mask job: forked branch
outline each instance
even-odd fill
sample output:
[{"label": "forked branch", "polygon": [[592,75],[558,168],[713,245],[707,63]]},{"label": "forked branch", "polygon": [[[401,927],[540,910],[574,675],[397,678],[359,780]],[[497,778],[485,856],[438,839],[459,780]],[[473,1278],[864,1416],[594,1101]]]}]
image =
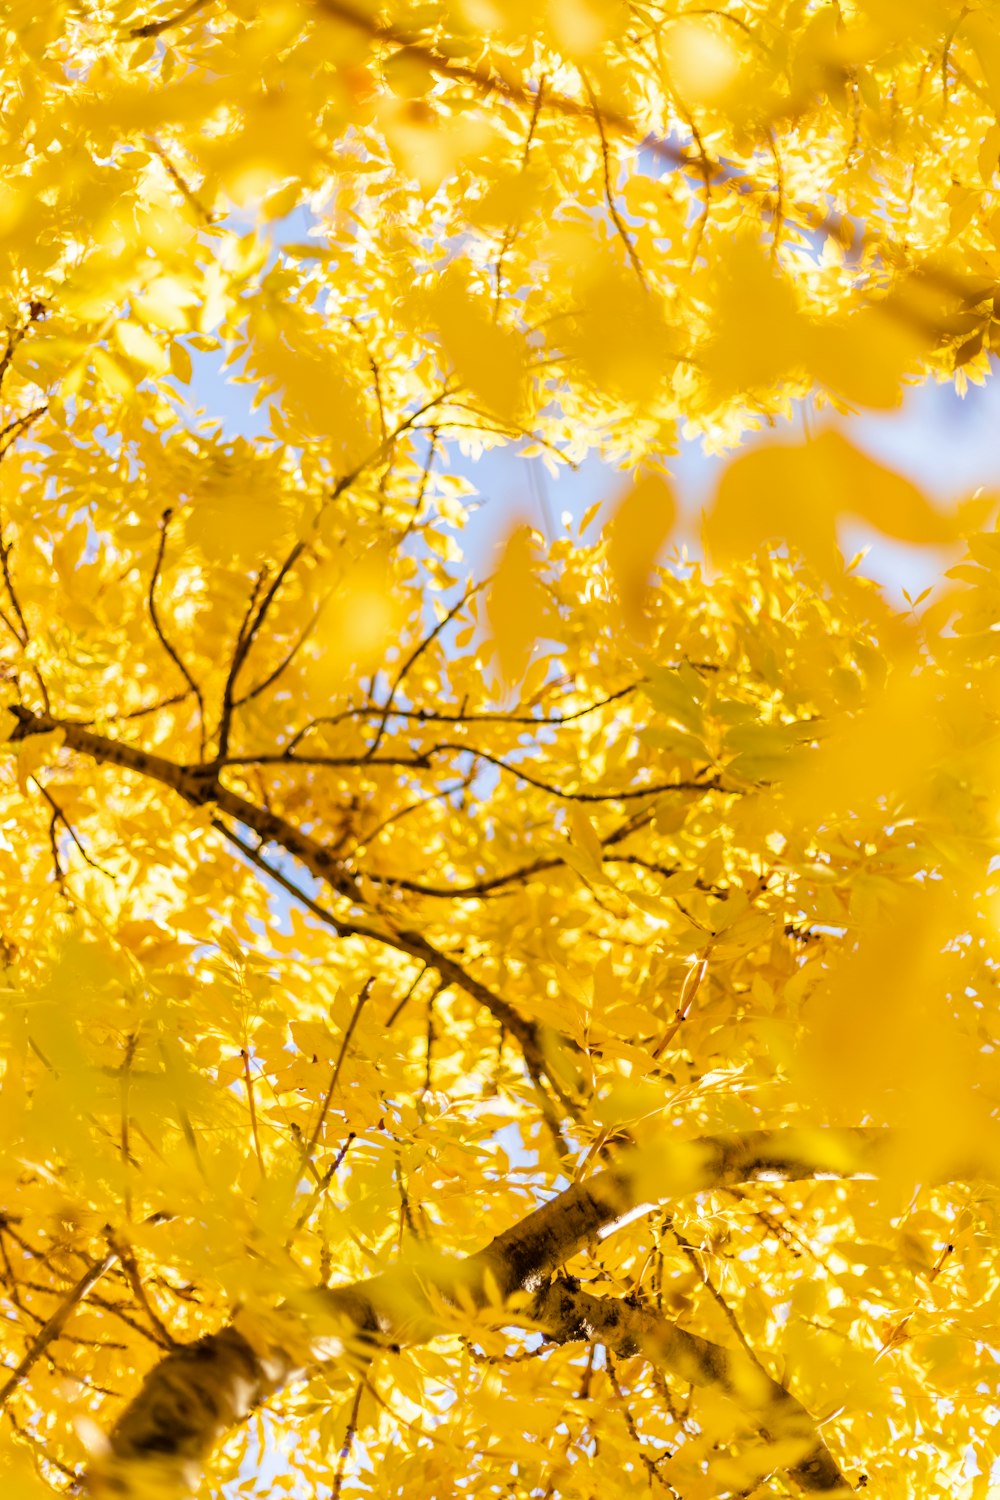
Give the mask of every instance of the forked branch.
[{"label": "forked branch", "polygon": [[156,1364],[110,1434],[109,1455],[89,1476],[90,1493],[101,1496],[138,1494],[156,1478],[180,1494],[194,1491],[214,1447],[264,1399],[306,1370],[345,1361],[363,1367],[376,1350],[429,1342],[449,1329],[449,1309],[489,1308],[519,1292],[534,1292],[533,1312],[554,1338],[601,1337],[619,1352],[640,1350],[692,1383],[715,1386],[738,1404],[775,1443],[794,1439],[789,1472],[806,1488],[830,1492],[842,1486],[842,1475],[801,1404],[742,1352],[722,1349],[642,1310],[584,1294],[569,1284],[549,1285],[552,1275],[597,1236],[603,1237],[639,1207],[764,1178],[789,1180],[876,1173],[894,1138],[879,1128],[761,1131],[709,1137],[686,1143],[661,1142],[655,1151],[625,1153],[617,1166],[565,1190],[470,1256],[412,1270],[404,1265],[371,1279],[338,1288],[309,1291],[279,1313],[266,1336],[239,1318],[216,1334],[172,1351]]}]

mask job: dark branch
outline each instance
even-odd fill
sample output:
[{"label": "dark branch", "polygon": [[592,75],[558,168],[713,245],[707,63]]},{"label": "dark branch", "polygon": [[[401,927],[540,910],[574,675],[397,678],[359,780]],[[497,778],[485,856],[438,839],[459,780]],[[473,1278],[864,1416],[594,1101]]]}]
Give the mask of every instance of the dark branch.
[{"label": "dark branch", "polygon": [[180,11],[157,22],[149,22],[131,29],[129,34],[136,38],[156,37],[186,22],[208,7],[215,0],[192,0],[189,4]]},{"label": "dark branch", "polygon": [[852,1488],[820,1437],[816,1425],[800,1402],[743,1350],[731,1350],[681,1328],[656,1312],[612,1297],[595,1297],[583,1291],[575,1281],[558,1280],[549,1284],[537,1296],[532,1313],[551,1338],[560,1343],[592,1338],[626,1359],[640,1353],[662,1369],[695,1387],[718,1389],[751,1417],[769,1442],[800,1448],[799,1457],[780,1464],[806,1492],[850,1492]]},{"label": "dark branch", "polygon": [[633,1323],[617,1335],[612,1321],[621,1305],[579,1294],[576,1301],[561,1307],[562,1289],[546,1289],[552,1274],[597,1235],[607,1233],[652,1193],[659,1202],[774,1175],[788,1179],[870,1174],[893,1141],[889,1131],[824,1129],[760,1131],[666,1144],[624,1157],[619,1166],[568,1188],[466,1259],[423,1263],[418,1271],[401,1268],[350,1285],[308,1293],[277,1315],[270,1333],[236,1324],[171,1352],[152,1369],[110,1434],[110,1456],[88,1476],[92,1493],[125,1495],[141,1491],[148,1475],[194,1491],[212,1449],[264,1399],[307,1370],[339,1360],[364,1368],[378,1348],[423,1344],[450,1330],[441,1323],[441,1301],[455,1308],[484,1307],[523,1289],[536,1292],[539,1309],[578,1338],[599,1327],[622,1348],[626,1342],[685,1371],[692,1382],[717,1386],[743,1406],[775,1438],[794,1436],[804,1448],[794,1461],[799,1482],[830,1491],[833,1463],[800,1404],[754,1365],[745,1372],[740,1354],[722,1350],[636,1308]]},{"label": "dark branch", "polygon": [[571,791],[554,785],[530,774],[519,765],[514,765],[477,747],[453,742],[442,742],[430,748],[426,753],[430,756],[447,753],[467,754],[494,766],[518,780],[563,800],[591,803],[626,801],[671,792],[699,792],[719,791],[726,795],[738,795],[736,789],[725,788],[718,776],[666,782],[606,792],[596,792],[585,789]]}]

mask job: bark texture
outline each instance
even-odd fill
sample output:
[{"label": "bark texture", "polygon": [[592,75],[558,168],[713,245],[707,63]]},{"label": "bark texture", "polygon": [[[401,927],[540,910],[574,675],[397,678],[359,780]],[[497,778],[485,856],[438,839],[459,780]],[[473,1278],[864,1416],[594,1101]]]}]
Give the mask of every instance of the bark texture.
[{"label": "bark texture", "polygon": [[753,1420],[767,1441],[800,1449],[799,1455],[784,1467],[791,1478],[806,1492],[851,1494],[852,1488],[819,1435],[812,1419],[799,1401],[744,1350],[726,1348],[681,1328],[655,1312],[615,1298],[591,1296],[571,1280],[551,1283],[536,1298],[535,1316],[555,1341],[594,1340],[624,1358],[642,1354],[662,1370],[697,1388],[714,1387],[733,1400]]},{"label": "bark texture", "polygon": [[88,1478],[88,1491],[95,1496],[125,1496],[141,1487],[144,1495],[160,1492],[165,1496],[195,1492],[211,1452],[232,1428],[246,1420],[257,1405],[284,1385],[293,1372],[290,1360],[279,1355],[263,1358],[234,1325],[229,1325],[217,1333],[170,1351],[151,1371],[137,1397],[125,1410],[112,1431],[109,1454],[95,1466]]},{"label": "bark texture", "polygon": [[639,1150],[624,1154],[621,1164],[569,1188],[465,1259],[442,1259],[434,1269],[399,1269],[346,1287],[314,1291],[302,1304],[285,1312],[287,1333],[262,1346],[236,1322],[208,1337],[171,1352],[154,1367],[109,1434],[109,1452],[87,1478],[94,1496],[193,1492],[214,1447],[261,1402],[299,1374],[334,1360],[365,1361],[379,1347],[427,1342],[444,1331],[429,1290],[455,1304],[459,1287],[479,1305],[520,1290],[534,1290],[539,1321],[558,1339],[592,1337],[623,1353],[641,1351],[692,1384],[715,1385],[732,1399],[776,1442],[792,1438],[801,1448],[789,1471],[804,1489],[831,1491],[844,1486],[843,1478],[803,1407],[750,1357],[697,1338],[648,1311],[611,1299],[592,1298],[566,1282],[547,1288],[548,1278],[591,1240],[639,1206],[774,1175],[788,1180],[872,1172],[890,1141],[884,1130],[761,1131],[708,1137],[651,1154]]}]

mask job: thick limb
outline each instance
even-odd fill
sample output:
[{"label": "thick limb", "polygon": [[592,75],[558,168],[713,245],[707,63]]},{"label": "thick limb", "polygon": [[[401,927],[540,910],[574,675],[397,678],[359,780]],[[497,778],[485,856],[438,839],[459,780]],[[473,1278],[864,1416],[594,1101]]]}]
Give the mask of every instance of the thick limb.
[{"label": "thick limb", "polygon": [[364,1361],[375,1348],[427,1342],[442,1333],[441,1301],[459,1306],[458,1288],[480,1307],[520,1290],[533,1290],[555,1331],[604,1327],[610,1339],[619,1317],[622,1336],[697,1384],[715,1384],[744,1408],[775,1439],[802,1438],[802,1453],[794,1461],[799,1482],[821,1490],[834,1469],[804,1409],[743,1354],[724,1350],[624,1305],[576,1295],[576,1303],[548,1302],[558,1293],[543,1289],[553,1271],[645,1201],[665,1201],[766,1176],[794,1180],[826,1175],[871,1175],[891,1140],[885,1130],[782,1130],[715,1136],[656,1150],[625,1153],[619,1165],[571,1187],[465,1259],[441,1259],[435,1271],[399,1269],[346,1287],[315,1291],[279,1315],[266,1342],[238,1319],[220,1332],[170,1353],[148,1373],[142,1388],[111,1430],[109,1461],[97,1467],[89,1480],[92,1494],[126,1496],[156,1475],[172,1493],[191,1493],[215,1445],[257,1405],[301,1372],[338,1360]]}]

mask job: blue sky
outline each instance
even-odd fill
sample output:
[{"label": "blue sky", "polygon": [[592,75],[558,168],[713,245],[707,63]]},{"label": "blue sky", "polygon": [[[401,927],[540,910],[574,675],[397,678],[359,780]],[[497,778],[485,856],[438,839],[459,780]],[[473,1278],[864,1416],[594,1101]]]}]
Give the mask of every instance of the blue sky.
[{"label": "blue sky", "polygon": [[[993,377],[983,386],[970,386],[963,397],[950,385],[927,384],[907,388],[898,410],[834,418],[852,441],[876,459],[914,480],[942,507],[953,505],[981,487],[1000,491],[1000,387]],[[548,535],[563,533],[562,515],[569,514],[574,535],[580,516],[599,500],[613,501],[626,484],[623,475],[594,455],[575,471],[567,468],[554,480],[538,460],[524,460],[517,445],[492,450],[474,463],[451,451],[450,468],[464,473],[476,487],[479,499],[461,542],[471,572],[481,578],[493,567],[498,546],[518,521],[526,520]],[[960,553],[898,545],[853,522],[841,527],[841,546],[849,558],[866,546],[870,549],[860,571],[879,580],[898,603],[904,588],[913,596],[935,582]],[[252,438],[267,432],[267,412],[251,410],[254,386],[233,383],[231,374],[220,371],[221,355],[192,353],[194,377],[189,399],[222,422],[227,436]],[[706,457],[699,441],[683,440],[671,466],[681,513],[680,540],[698,555],[699,516],[731,455]],[[275,258],[280,245],[309,241],[317,233],[317,219],[305,203],[268,228]],[[800,440],[805,433],[800,402],[794,418],[760,434],[751,435],[741,449],[776,440]],[[254,224],[251,210],[231,215],[233,226]],[[811,430],[818,431],[824,417],[810,416]]]},{"label": "blue sky", "polygon": [[[941,506],[954,504],[981,487],[1000,491],[1000,386],[993,378],[984,386],[971,386],[962,398],[951,385],[927,384],[907,389],[899,410],[842,417],[839,423],[860,448],[914,480]],[[562,533],[564,514],[573,517],[572,530],[587,508],[599,500],[612,501],[624,486],[623,476],[595,455],[574,472],[567,468],[555,479],[537,461],[520,458],[517,444],[488,453],[474,463],[453,453],[450,466],[466,474],[476,486],[479,499],[462,542],[471,571],[481,576],[490,569],[496,545],[518,520],[527,520],[541,531]],[[851,523],[842,529],[841,540],[847,555],[870,546],[862,571],[880,580],[897,600],[905,587],[912,596],[935,581],[951,559],[932,549],[901,546]],[[219,367],[219,355],[195,355],[191,401],[222,422],[226,436],[254,437],[267,431],[266,413],[251,411],[253,386],[236,384]],[[705,457],[699,441],[682,441],[672,467],[688,545],[697,551],[698,513],[712,494],[727,457]],[[801,415],[749,440],[747,444],[802,437]]]}]

